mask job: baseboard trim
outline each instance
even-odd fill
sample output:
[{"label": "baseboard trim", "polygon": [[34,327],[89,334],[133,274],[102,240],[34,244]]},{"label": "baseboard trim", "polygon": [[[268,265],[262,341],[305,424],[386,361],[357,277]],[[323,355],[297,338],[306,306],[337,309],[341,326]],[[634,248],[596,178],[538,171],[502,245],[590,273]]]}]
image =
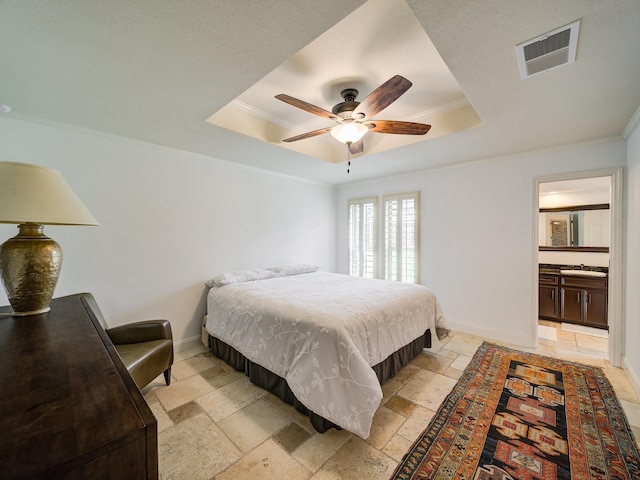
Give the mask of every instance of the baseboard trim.
[{"label": "baseboard trim", "polygon": [[624,356],[622,359],[623,370],[624,369],[637,396],[640,397],[640,380],[636,373],[630,364]]},{"label": "baseboard trim", "polygon": [[174,341],[174,352],[179,353],[183,352],[201,345],[201,336],[195,336],[191,337],[177,341]]},{"label": "baseboard trim", "polygon": [[502,331],[495,330],[479,327],[475,325],[468,324],[452,321],[449,318],[448,325],[451,330],[483,337],[524,347],[535,347],[535,340],[528,336],[506,333]]}]

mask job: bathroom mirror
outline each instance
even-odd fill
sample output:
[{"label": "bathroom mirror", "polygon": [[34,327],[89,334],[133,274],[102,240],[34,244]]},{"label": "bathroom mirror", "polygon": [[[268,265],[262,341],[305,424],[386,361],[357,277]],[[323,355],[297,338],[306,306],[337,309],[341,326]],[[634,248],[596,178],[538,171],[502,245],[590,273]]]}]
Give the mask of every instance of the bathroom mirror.
[{"label": "bathroom mirror", "polygon": [[551,208],[540,208],[539,241],[540,250],[546,250],[571,251],[575,250],[605,252],[609,251],[611,231],[611,221],[609,204],[600,204],[596,205],[586,205]]}]

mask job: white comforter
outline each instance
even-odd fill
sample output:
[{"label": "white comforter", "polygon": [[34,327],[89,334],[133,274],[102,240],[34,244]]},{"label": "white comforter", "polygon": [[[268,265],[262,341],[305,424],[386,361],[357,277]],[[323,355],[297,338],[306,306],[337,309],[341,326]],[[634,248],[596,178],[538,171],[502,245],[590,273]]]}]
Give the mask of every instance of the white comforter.
[{"label": "white comforter", "polygon": [[382,389],[371,367],[384,360],[392,353],[422,335],[428,329],[434,329],[439,339],[445,337],[448,333],[440,306],[434,295],[424,286],[321,272],[315,272],[233,284],[211,289],[208,293],[206,330],[213,336],[229,344],[249,359],[285,379],[298,400],[315,413],[364,438],[369,436],[373,416],[382,399]]}]

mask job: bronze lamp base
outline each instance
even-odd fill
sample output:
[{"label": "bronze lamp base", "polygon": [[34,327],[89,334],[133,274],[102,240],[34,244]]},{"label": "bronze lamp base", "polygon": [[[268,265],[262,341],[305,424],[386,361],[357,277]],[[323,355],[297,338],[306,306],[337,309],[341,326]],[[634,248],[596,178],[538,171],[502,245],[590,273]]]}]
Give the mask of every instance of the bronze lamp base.
[{"label": "bronze lamp base", "polygon": [[62,251],[60,246],[52,239],[43,234],[44,226],[36,223],[26,223],[18,226],[19,234],[0,245],[0,269],[2,273],[2,280],[10,303],[14,310],[13,316],[26,316],[44,313],[50,310],[49,303],[53,295],[62,264]]}]

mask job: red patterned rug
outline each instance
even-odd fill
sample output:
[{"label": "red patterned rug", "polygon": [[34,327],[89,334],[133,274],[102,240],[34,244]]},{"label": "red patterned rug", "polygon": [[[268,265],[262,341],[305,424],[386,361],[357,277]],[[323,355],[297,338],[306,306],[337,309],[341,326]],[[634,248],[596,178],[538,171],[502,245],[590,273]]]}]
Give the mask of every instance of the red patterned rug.
[{"label": "red patterned rug", "polygon": [[406,455],[391,478],[397,480],[421,479],[454,480],[574,480],[640,479],[640,454],[627,420],[610,384],[601,369],[510,349],[484,342],[456,386],[440,407],[434,418]]}]

